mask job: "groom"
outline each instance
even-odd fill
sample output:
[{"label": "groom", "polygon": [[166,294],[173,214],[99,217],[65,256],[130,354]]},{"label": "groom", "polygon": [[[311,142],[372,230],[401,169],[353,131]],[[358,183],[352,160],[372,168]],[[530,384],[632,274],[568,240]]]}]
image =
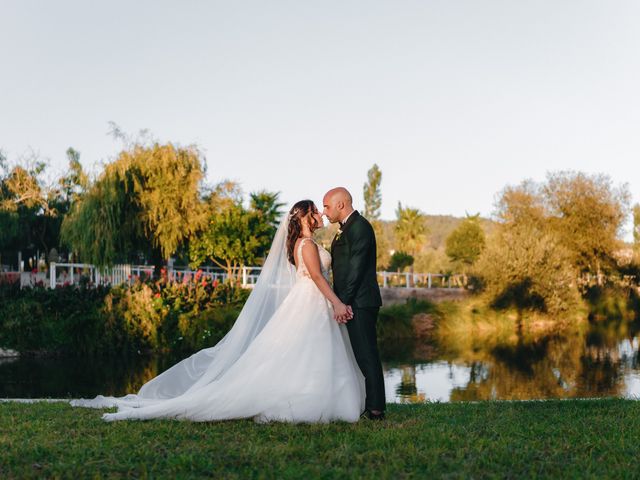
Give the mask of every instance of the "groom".
[{"label": "groom", "polygon": [[340,222],[340,228],[331,245],[332,263],[334,291],[341,301],[352,308],[353,317],[336,317],[337,322],[346,323],[352,348],[357,362],[365,378],[366,396],[365,407],[369,418],[379,420],[384,419],[385,399],[384,379],[377,346],[376,325],[378,312],[382,303],[376,275],[376,241],[373,229],[368,221],[352,208],[352,195],[344,188],[340,187],[328,191],[323,199],[324,214],[331,223]]}]

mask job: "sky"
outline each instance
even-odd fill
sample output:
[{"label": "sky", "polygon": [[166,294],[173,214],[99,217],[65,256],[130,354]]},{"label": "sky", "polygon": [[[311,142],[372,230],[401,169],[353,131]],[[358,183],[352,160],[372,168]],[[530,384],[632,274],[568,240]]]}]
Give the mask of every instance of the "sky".
[{"label": "sky", "polygon": [[492,214],[497,192],[526,178],[543,182],[548,171],[569,170],[608,174],[616,185],[628,182],[634,203],[640,201],[640,28],[640,2],[633,0],[545,0],[299,1],[172,1],[0,0],[0,149],[13,162],[34,153],[50,161],[52,175],[65,171],[67,147],[78,149],[84,166],[95,173],[123,147],[109,133],[109,121],[132,135],[145,128],[157,139],[184,145],[197,144],[206,156],[208,183],[229,179],[238,181],[246,193],[259,190],[279,191],[287,204],[308,197],[320,203],[325,190],[341,184],[353,192],[356,208],[362,208],[362,189],[368,169],[376,162],[382,171],[382,219],[393,219],[399,201],[429,214]]}]

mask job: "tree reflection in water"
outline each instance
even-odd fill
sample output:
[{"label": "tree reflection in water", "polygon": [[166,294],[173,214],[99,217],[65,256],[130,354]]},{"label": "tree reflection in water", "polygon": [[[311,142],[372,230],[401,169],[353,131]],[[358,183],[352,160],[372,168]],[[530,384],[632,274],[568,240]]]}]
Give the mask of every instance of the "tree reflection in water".
[{"label": "tree reflection in water", "polygon": [[[456,331],[445,331],[427,339],[411,339],[381,344],[388,400],[392,402],[463,401],[498,399],[533,399],[616,396],[640,396],[640,329],[638,323],[626,320],[594,320],[559,331],[551,329],[532,329],[523,324],[519,330],[513,318],[499,319],[506,327],[490,329],[482,320],[459,324]],[[142,385],[181,359],[170,356],[133,356],[102,359],[36,358],[0,359],[0,397],[92,397],[98,394],[121,395],[137,391]]]},{"label": "tree reflection in water", "polygon": [[[515,328],[510,335],[503,332],[472,332],[462,338],[450,335],[440,336],[433,347],[434,353],[427,359],[418,354],[410,369],[406,358],[410,354],[406,351],[400,369],[394,367],[393,361],[387,363],[387,385],[397,384],[395,401],[406,402],[429,400],[470,401],[499,399],[510,400],[622,396],[639,396],[638,386],[625,384],[625,374],[640,374],[639,329],[637,323],[620,320],[599,320],[559,331],[543,331],[539,333]],[[447,379],[444,370],[453,368],[465,370],[466,376],[463,381],[451,382],[448,386],[438,385]]]}]

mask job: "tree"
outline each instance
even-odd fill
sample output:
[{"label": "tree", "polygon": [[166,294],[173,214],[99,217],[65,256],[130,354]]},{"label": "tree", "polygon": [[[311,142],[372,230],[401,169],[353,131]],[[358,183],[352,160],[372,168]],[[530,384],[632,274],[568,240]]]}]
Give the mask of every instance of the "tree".
[{"label": "tree", "polygon": [[80,153],[71,147],[66,150],[69,165],[67,173],[59,179],[59,183],[61,192],[61,196],[67,205],[67,211],[72,203],[78,200],[89,186],[89,180],[88,176],[85,172],[80,161]]},{"label": "tree", "polygon": [[[398,206],[396,211],[397,219],[395,227],[396,241],[399,250],[405,251],[414,258],[420,251],[426,242],[427,227],[426,228],[424,215],[417,209],[408,207],[403,207],[399,201]],[[410,272],[413,273],[413,261],[410,266]]]},{"label": "tree", "polygon": [[207,261],[211,262],[226,270],[230,282],[234,282],[241,267],[254,262],[262,245],[259,234],[254,227],[258,213],[246,210],[240,203],[224,204],[221,209],[217,210],[211,215],[205,228],[190,244],[190,252],[191,266],[195,267]]},{"label": "tree", "polygon": [[565,245],[571,253],[573,263],[581,273],[593,273],[600,279],[604,269],[615,268],[615,252],[622,246],[619,236],[628,213],[630,197],[627,186],[613,187],[611,180],[607,175],[589,175],[579,172],[556,172],[548,175],[546,184],[541,188],[548,211],[548,218],[552,227],[557,233],[561,242]]},{"label": "tree", "polygon": [[614,189],[609,178],[601,175],[589,176],[582,173],[560,172],[549,174],[545,183],[540,186],[528,181],[516,187],[506,187],[497,203],[498,228],[474,268],[475,274],[484,284],[495,304],[537,308],[551,312],[560,312],[572,307],[579,296],[583,274],[594,274],[601,284],[603,268],[616,269],[614,255],[620,244],[618,236],[625,218],[629,197],[626,185]]},{"label": "tree", "polygon": [[414,263],[414,257],[405,252],[397,251],[393,253],[390,259],[389,270],[392,271],[396,271],[399,273],[408,267],[412,266]]},{"label": "tree", "polygon": [[226,270],[229,279],[234,282],[239,269],[267,255],[280,220],[282,203],[278,201],[279,193],[261,191],[250,194],[250,209],[243,207],[243,194],[238,184],[227,180],[216,185],[206,199],[207,203],[206,223],[190,243],[189,252],[191,266],[198,266],[208,261]]},{"label": "tree", "polygon": [[281,210],[284,205],[284,203],[278,201],[279,193],[269,192],[264,190],[250,194],[250,210],[255,213],[252,227],[258,239],[260,245],[256,254],[258,258],[264,258],[268,253],[269,248],[277,230],[282,214]]},{"label": "tree", "polygon": [[635,204],[633,208],[633,231],[634,247],[636,251],[640,250],[640,204]]},{"label": "tree", "polygon": [[450,260],[464,268],[468,268],[477,260],[484,249],[486,244],[485,235],[479,222],[479,214],[471,216],[467,216],[462,222],[447,238],[445,251]]},{"label": "tree", "polygon": [[525,181],[520,186],[504,188],[497,203],[496,215],[498,222],[496,229],[472,270],[472,276],[481,281],[493,305],[500,307],[513,306],[520,308],[532,308],[554,313],[562,312],[574,306],[579,296],[577,285],[576,271],[571,261],[571,255],[548,220],[548,214],[545,208],[544,192],[541,187],[529,181]]},{"label": "tree", "polygon": [[382,174],[377,164],[374,164],[371,169],[367,172],[367,182],[363,185],[364,208],[363,214],[371,223],[375,233],[377,242],[377,256],[376,260],[378,268],[383,268],[389,260],[388,250],[389,246],[384,231],[384,226],[380,219],[380,212],[382,199],[381,196],[380,186],[382,178]]},{"label": "tree", "polygon": [[74,204],[70,213],[63,222],[62,239],[82,256],[85,261],[101,266],[111,265],[119,261],[123,261],[142,252],[150,257],[157,269],[200,228],[205,219],[199,188],[203,173],[203,165],[198,148],[155,143],[149,146],[136,144],[121,152],[115,161],[107,165],[100,176]]},{"label": "tree", "polygon": [[5,211],[16,211],[21,207],[38,211],[47,214],[55,214],[48,201],[49,193],[43,186],[39,178],[46,169],[47,163],[37,160],[30,165],[26,166],[17,165],[12,168],[3,180],[5,194],[0,204],[0,208]]},{"label": "tree", "polygon": [[365,206],[363,215],[370,221],[374,221],[379,220],[382,199],[381,198],[380,183],[381,185],[382,174],[377,164],[374,164],[367,174],[368,181],[364,184],[363,190],[364,202]]},{"label": "tree", "polygon": [[472,276],[480,279],[493,305],[499,307],[515,306],[519,309],[527,308],[536,309],[554,314],[564,312],[575,306],[579,297],[575,268],[570,261],[570,254],[559,241],[554,232],[535,222],[519,221],[500,225],[473,268]]},{"label": "tree", "polygon": [[424,215],[418,209],[407,207],[403,207],[399,201],[396,213],[397,219],[395,227],[396,241],[399,250],[405,251],[415,257],[415,256],[421,249],[426,241],[427,228],[426,228]]},{"label": "tree", "polygon": [[10,167],[3,154],[0,158],[0,249],[16,251],[21,250],[31,250],[34,254],[36,249],[46,252],[58,242],[60,220],[58,208],[59,192],[45,183],[45,172],[48,164],[40,159],[34,153],[31,157],[23,160]]}]

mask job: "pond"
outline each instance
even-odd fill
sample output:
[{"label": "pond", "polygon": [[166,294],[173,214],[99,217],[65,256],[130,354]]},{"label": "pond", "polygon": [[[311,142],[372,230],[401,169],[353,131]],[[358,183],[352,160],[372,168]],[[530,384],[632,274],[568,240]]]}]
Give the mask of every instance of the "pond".
[{"label": "pond", "polygon": [[[408,403],[430,401],[453,402],[459,401],[602,397],[640,397],[640,325],[631,322],[610,320],[606,322],[593,322],[572,330],[538,335],[512,335],[498,339],[491,335],[433,339],[421,341],[400,341],[381,345],[388,402]],[[92,397],[98,394],[119,395],[134,392],[144,383],[180,360],[169,356],[138,356],[111,358],[0,358],[0,397],[17,398],[62,397]]]}]

